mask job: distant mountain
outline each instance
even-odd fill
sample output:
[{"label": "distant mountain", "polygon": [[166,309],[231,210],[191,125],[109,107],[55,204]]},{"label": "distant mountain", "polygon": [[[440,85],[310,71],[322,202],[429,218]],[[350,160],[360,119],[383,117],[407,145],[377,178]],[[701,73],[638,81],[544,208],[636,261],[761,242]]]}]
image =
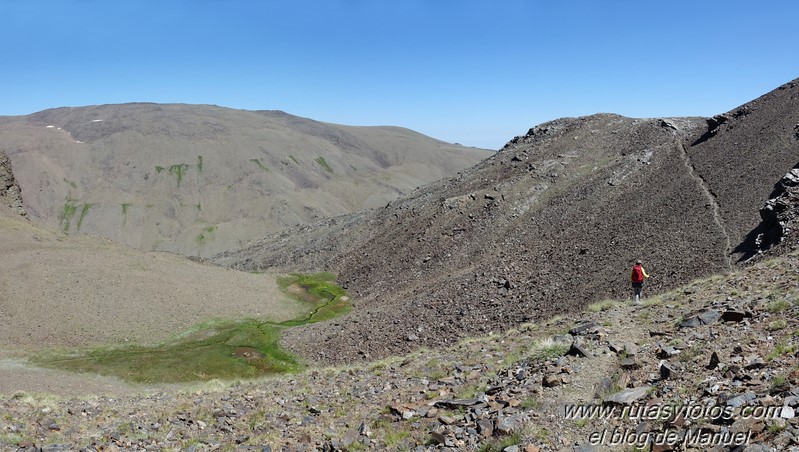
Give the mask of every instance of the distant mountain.
[{"label": "distant mountain", "polygon": [[799,160],[799,80],[795,80],[756,100],[715,118],[634,119],[610,114],[560,119],[534,127],[525,135],[514,138],[500,152],[455,177],[429,184],[383,209],[323,221],[268,236],[244,250],[216,256],[216,263],[242,269],[325,269],[338,272],[357,302],[350,315],[331,325],[312,325],[287,332],[286,344],[302,354],[322,362],[337,362],[410,350],[422,344],[432,346],[579,309],[604,298],[623,298],[629,295],[629,267],[638,257],[652,276],[644,294],[672,288],[696,278],[724,272],[742,264],[754,252],[761,219],[758,213],[780,180]]},{"label": "distant mountain", "polygon": [[380,207],[422,184],[451,175],[493,154],[489,151],[445,143],[406,129],[395,127],[359,127],[328,124],[275,111],[245,111],[211,106],[138,103],[71,108],[58,108],[20,117],[0,117],[0,149],[10,157],[29,217],[36,222],[72,234],[98,234],[137,248],[206,256],[239,247],[266,234],[306,222],[366,208]]}]

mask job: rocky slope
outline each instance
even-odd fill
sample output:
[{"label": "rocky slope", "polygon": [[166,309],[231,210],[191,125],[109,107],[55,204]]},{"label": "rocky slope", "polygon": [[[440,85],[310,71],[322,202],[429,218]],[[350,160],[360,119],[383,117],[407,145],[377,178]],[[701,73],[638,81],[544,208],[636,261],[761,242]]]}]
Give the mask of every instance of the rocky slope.
[{"label": "rocky slope", "polygon": [[14,213],[23,216],[27,214],[23,206],[23,202],[20,188],[16,181],[10,161],[4,153],[0,152],[0,202],[5,207],[9,209]]},{"label": "rocky slope", "polygon": [[730,269],[742,259],[744,245],[761,220],[757,214],[778,180],[799,160],[799,145],[794,124],[799,123],[799,83],[793,82],[710,122],[702,118],[633,119],[608,114],[562,119],[536,126],[524,136],[514,138],[498,154],[456,176],[425,187],[383,208],[305,225],[267,237],[245,250],[217,255],[215,263],[248,270],[269,268],[324,269],[336,271],[358,301],[350,316],[330,325],[315,325],[293,331],[284,342],[295,351],[320,362],[342,362],[410,350],[420,345],[437,346],[478,333],[503,330],[522,322],[576,310],[604,298],[625,296],[630,264],[639,257],[653,276],[648,291],[664,291],[690,280]]},{"label": "rocky slope", "polygon": [[[589,306],[585,311],[520,326],[504,333],[471,338],[436,350],[422,349],[410,354],[355,366],[314,368],[300,374],[219,387],[212,384],[140,394],[100,394],[84,397],[42,396],[21,392],[0,398],[0,448],[7,450],[191,450],[454,450],[559,451],[626,450],[656,440],[662,443],[651,450],[797,450],[799,446],[799,380],[797,350],[799,255],[794,253],[771,260],[765,260],[723,276],[712,276],[645,300],[643,307],[612,299]],[[577,413],[578,405],[602,411]]]},{"label": "rocky slope", "polygon": [[417,187],[472,165],[493,153],[446,143],[397,127],[354,127],[323,123],[277,111],[243,111],[212,106],[141,104],[52,109],[21,117],[0,117],[0,148],[12,161],[30,218],[39,224],[69,233],[102,235],[132,247],[204,256],[239,247],[265,234],[308,221],[382,205]]}]

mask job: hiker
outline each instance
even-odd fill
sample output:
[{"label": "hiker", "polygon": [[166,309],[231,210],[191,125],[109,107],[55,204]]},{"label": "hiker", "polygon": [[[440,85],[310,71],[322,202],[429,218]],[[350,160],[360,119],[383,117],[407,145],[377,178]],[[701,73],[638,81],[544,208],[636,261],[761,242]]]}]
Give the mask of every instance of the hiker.
[{"label": "hiker", "polygon": [[642,288],[643,288],[645,279],[649,277],[642,265],[641,260],[636,260],[635,264],[632,268],[630,277],[633,291],[634,295],[634,304],[640,304],[640,300]]}]

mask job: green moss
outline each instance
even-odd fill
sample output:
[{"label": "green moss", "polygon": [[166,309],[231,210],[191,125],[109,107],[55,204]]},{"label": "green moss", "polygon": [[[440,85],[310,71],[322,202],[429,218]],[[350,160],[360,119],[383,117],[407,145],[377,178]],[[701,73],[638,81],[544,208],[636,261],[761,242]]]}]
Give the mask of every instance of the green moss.
[{"label": "green moss", "polygon": [[66,355],[61,353],[41,354],[34,357],[31,361],[43,366],[79,372],[88,372],[119,377],[130,381],[143,383],[200,381],[214,379],[252,378],[270,374],[300,371],[303,367],[295,357],[281,350],[278,344],[281,327],[250,319],[241,321],[217,321],[200,325],[188,334],[176,337],[155,347],[134,346],[101,348]]},{"label": "green moss", "polygon": [[[200,248],[200,254],[202,254],[203,249],[206,243],[214,239],[215,237],[215,231],[217,230],[217,226],[206,226],[194,239]],[[200,207],[198,203],[198,210]]]},{"label": "green moss", "polygon": [[[273,374],[298,372],[305,366],[295,357],[280,348],[279,341],[282,330],[289,327],[328,319],[345,312],[349,307],[347,292],[335,284],[335,275],[328,273],[306,275],[295,274],[279,278],[278,283],[296,301],[306,306],[308,313],[288,322],[276,323],[253,319],[235,320],[217,320],[204,323],[159,345],[153,346],[132,345],[94,348],[86,350],[43,352],[32,357],[31,362],[40,366],[78,372],[87,372],[118,377],[130,381],[144,383],[172,383],[218,379],[230,380],[244,378],[255,378]],[[212,233],[217,227],[209,226],[203,230]]]},{"label": "green moss", "polygon": [[60,223],[62,229],[65,233],[69,232],[71,224],[72,219],[77,211],[77,205],[76,200],[69,197],[67,197],[63,206],[62,211],[59,217]]},{"label": "green moss", "polygon": [[128,210],[133,206],[133,203],[122,203],[121,206],[123,215],[127,215]]},{"label": "green moss", "polygon": [[197,167],[199,172],[202,173],[203,171],[203,157],[202,155],[198,155],[197,158]]},{"label": "green moss", "polygon": [[337,317],[346,313],[350,308],[348,293],[336,283],[336,275],[331,273],[323,272],[314,274],[293,274],[278,278],[278,285],[283,292],[296,300],[309,306],[311,310],[306,317],[295,319],[281,323],[285,326],[293,326],[322,321]]},{"label": "green moss", "polygon": [[81,211],[76,228],[77,231],[79,231],[81,227],[83,221],[88,212],[93,205],[92,203],[84,203],[81,209]]},{"label": "green moss", "polygon": [[324,169],[328,172],[332,174],[334,173],[332,169],[323,157],[319,157],[314,160]]},{"label": "green moss", "polygon": [[188,164],[182,163],[180,164],[175,164],[170,166],[169,171],[169,175],[175,175],[177,182],[177,186],[179,187],[182,180],[188,168]]},{"label": "green moss", "polygon": [[258,167],[264,171],[269,172],[269,169],[262,163],[260,159],[256,158],[250,160],[255,163]]},{"label": "green moss", "polygon": [[160,174],[165,168],[161,166],[155,166],[155,171]]}]

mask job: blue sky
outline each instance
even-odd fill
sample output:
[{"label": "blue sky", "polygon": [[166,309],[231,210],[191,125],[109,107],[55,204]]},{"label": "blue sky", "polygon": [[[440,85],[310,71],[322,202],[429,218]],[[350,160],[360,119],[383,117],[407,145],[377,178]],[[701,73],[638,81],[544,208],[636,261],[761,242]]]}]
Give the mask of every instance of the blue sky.
[{"label": "blue sky", "polygon": [[534,125],[561,117],[610,112],[636,117],[705,116],[725,112],[799,76],[799,2],[786,0],[762,2],[742,1],[553,0],[549,1],[495,0],[279,0],[0,0],[0,39],[3,61],[0,67],[0,115],[22,115],[49,108],[139,101],[208,104],[251,110],[277,109],[301,116],[339,124],[404,126],[446,141],[496,149]]}]

